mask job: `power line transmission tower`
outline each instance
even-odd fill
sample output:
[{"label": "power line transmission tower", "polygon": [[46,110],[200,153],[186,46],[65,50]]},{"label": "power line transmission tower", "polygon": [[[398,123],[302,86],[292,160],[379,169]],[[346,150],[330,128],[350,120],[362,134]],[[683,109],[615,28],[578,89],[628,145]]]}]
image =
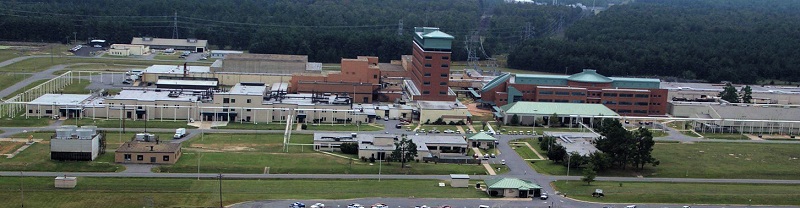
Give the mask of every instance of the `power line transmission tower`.
[{"label": "power line transmission tower", "polygon": [[530,22],[527,22],[527,23],[525,27],[523,36],[523,40],[527,40],[533,38],[533,37],[535,34],[534,28]]},{"label": "power line transmission tower", "polygon": [[397,33],[398,36],[402,36],[403,32],[403,19],[400,19],[398,24]]},{"label": "power line transmission tower", "polygon": [[179,37],[178,30],[177,15],[177,11],[175,11],[173,18],[173,33],[172,38],[174,39],[178,39]]}]

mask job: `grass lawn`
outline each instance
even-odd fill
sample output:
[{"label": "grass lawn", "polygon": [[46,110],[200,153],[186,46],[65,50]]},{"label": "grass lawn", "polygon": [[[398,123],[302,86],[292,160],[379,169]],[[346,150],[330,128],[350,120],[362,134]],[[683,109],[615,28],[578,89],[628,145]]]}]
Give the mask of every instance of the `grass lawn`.
[{"label": "grass lawn", "polygon": [[1,74],[0,75],[0,90],[4,89],[17,83],[31,76],[32,75],[26,74],[13,74],[3,73]]},{"label": "grass lawn", "polygon": [[[286,127],[286,123],[282,123],[284,124],[274,122],[270,123],[261,123],[257,124],[251,123],[246,123],[230,122],[225,126],[212,127],[215,129],[239,129],[262,130],[284,130]],[[292,125],[293,129],[297,126],[296,125]]]},{"label": "grass lawn", "polygon": [[[569,197],[580,200],[604,203],[676,203],[689,205],[696,204],[709,204],[776,205],[800,205],[800,192],[796,191],[796,185],[767,184],[729,184],[707,183],[672,183],[650,182],[622,182],[620,187],[620,182],[593,182],[590,187],[581,181],[557,181],[553,184],[559,192],[567,193]],[[596,198],[591,196],[595,189],[602,189],[606,197]]]},{"label": "grass lawn", "polygon": [[24,116],[18,116],[14,118],[0,118],[0,126],[5,127],[34,127],[45,126],[49,125],[51,121],[53,121],[51,118],[47,117],[38,118],[36,117],[30,117],[26,119]]},{"label": "grass lawn", "polygon": [[656,130],[650,130],[650,131],[652,134],[653,138],[662,137],[668,136],[668,133],[664,132],[666,131]]},{"label": "grass lawn", "polygon": [[308,124],[306,130],[330,131],[377,131],[384,130],[384,128],[365,124],[360,125],[360,127],[353,124],[349,124],[345,125],[341,124],[336,124],[332,125],[328,124]]},{"label": "grass lawn", "polygon": [[715,139],[734,140],[748,140],[750,139],[746,136],[741,134],[733,133],[700,133],[706,138],[711,139]]},{"label": "grass lawn", "polygon": [[[33,72],[42,71],[53,66],[60,64],[87,63],[109,64],[114,65],[118,64],[123,65],[150,65],[155,64],[178,65],[182,65],[185,61],[170,61],[148,60],[125,59],[113,58],[115,59],[101,58],[88,58],[66,57],[56,57],[51,59],[50,57],[39,57],[35,58],[31,58],[0,68],[0,71],[5,72]],[[188,65],[200,65],[205,66],[210,65],[210,63],[196,62],[189,62]]]},{"label": "grass lawn", "polygon": [[[525,145],[523,144],[510,144],[517,154],[524,159],[540,159],[532,150]],[[520,140],[516,140],[513,142],[518,142],[529,143],[532,147],[537,148],[538,144],[537,142],[529,139],[524,139]]]},{"label": "grass lawn", "polygon": [[185,59],[181,58],[181,54],[177,53],[172,53],[174,54],[157,54],[154,58],[154,59],[159,60],[183,60]]},{"label": "grass lawn", "polygon": [[[199,148],[213,150],[219,150],[229,152],[260,152],[283,153],[283,134],[274,133],[272,134],[234,134],[212,133],[204,133],[203,135],[197,136],[188,141],[183,143],[183,147]],[[292,134],[290,142],[298,144],[313,144],[313,134]],[[292,146],[291,152],[311,152],[313,146],[307,146],[303,149],[298,146]]]},{"label": "grass lawn", "polygon": [[[800,179],[800,175],[796,174],[800,169],[800,145],[749,143],[737,143],[702,142],[693,144],[677,143],[657,143],[654,147],[653,156],[661,162],[658,167],[646,166],[644,170],[617,170],[600,173],[599,176],[634,176],[641,175],[646,177],[683,178],[737,178],[760,179]],[[567,170],[564,166],[548,161],[537,161],[531,164],[538,172],[554,175],[565,175]],[[581,174],[581,169],[570,169],[571,176]],[[538,148],[538,144],[533,147]]]},{"label": "grass lawn", "polygon": [[[124,124],[126,128],[144,128],[146,123],[148,128],[166,128],[171,129],[182,128],[193,129],[197,127],[187,125],[187,122],[183,120],[171,121],[173,120],[166,120],[162,121],[158,120],[151,120],[146,122],[142,120],[125,120]],[[64,121],[63,125],[80,125],[78,126],[87,125],[94,125],[100,128],[120,128],[120,120],[116,119],[111,119],[107,120],[103,119],[97,119],[85,118],[83,119],[79,119],[76,124],[76,119],[68,119]]]},{"label": "grass lawn", "polygon": [[108,151],[104,154],[99,156],[95,161],[56,161],[50,160],[50,151],[49,142],[43,143],[36,143],[31,146],[13,158],[9,159],[4,157],[0,157],[0,171],[40,171],[63,172],[112,172],[125,170],[121,165],[114,164],[114,152]]},{"label": "grass lawn", "polygon": [[[53,179],[49,177],[26,177],[21,179],[16,177],[0,181],[0,198],[9,199],[6,206],[11,207],[19,206],[19,187],[22,179],[25,187],[25,207],[62,207],[66,208],[105,207],[135,208],[146,206],[145,198],[152,197],[153,207],[218,207],[219,183],[216,179],[202,179],[122,178],[97,178],[79,177],[76,189],[57,189],[53,187]],[[224,205],[253,200],[268,200],[291,199],[305,200],[322,199],[345,199],[367,197],[389,197],[464,198],[474,198],[485,197],[485,193],[471,188],[437,187],[438,183],[447,181],[429,180],[350,180],[293,180],[282,179],[278,180],[222,180],[223,198]],[[377,189],[374,187],[392,187]],[[311,205],[311,200],[305,203]],[[425,190],[421,195],[420,189]]]},{"label": "grass lawn", "polygon": [[[454,131],[458,131],[457,125],[427,125],[423,124],[420,128],[420,129],[431,130],[436,129],[440,131],[443,131],[449,129]],[[465,131],[469,129],[467,126],[461,126]]]}]

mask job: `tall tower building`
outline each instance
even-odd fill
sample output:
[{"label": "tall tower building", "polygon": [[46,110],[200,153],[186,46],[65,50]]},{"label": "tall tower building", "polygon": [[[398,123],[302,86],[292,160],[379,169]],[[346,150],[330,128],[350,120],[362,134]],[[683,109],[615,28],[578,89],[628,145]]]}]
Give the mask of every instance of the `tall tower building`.
[{"label": "tall tower building", "polygon": [[410,76],[413,86],[409,86],[409,92],[413,97],[414,100],[443,101],[454,101],[457,95],[448,87],[451,59],[451,48],[454,37],[446,33],[439,31],[439,28],[431,27],[414,27],[413,53],[413,57]]}]

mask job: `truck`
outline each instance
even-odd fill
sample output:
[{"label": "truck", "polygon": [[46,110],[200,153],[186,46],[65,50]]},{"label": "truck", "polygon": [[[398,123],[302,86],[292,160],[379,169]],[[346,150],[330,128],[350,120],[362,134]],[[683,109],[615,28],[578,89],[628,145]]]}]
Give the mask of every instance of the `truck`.
[{"label": "truck", "polygon": [[178,128],[175,133],[173,137],[173,139],[179,139],[184,137],[185,135],[186,137],[186,129],[184,128]]}]

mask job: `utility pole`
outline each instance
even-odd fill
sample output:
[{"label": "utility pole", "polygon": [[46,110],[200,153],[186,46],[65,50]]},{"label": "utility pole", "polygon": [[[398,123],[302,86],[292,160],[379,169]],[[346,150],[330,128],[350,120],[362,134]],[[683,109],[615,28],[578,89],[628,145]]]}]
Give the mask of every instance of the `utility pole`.
[{"label": "utility pole", "polygon": [[219,186],[219,206],[220,208],[224,208],[222,198],[222,175],[220,172],[218,176]]},{"label": "utility pole", "polygon": [[402,36],[403,32],[403,19],[400,19],[398,24],[397,33],[398,36]]},{"label": "utility pole", "polygon": [[77,44],[77,32],[73,32],[74,38],[74,40],[73,44]]},{"label": "utility pole", "polygon": [[23,181],[24,177],[22,176],[24,176],[22,171],[20,171],[20,184],[21,200],[21,207],[25,208],[24,207],[24,185]]},{"label": "utility pole", "polygon": [[173,21],[173,35],[172,39],[178,39],[179,37],[177,21],[177,11],[174,12]]}]

